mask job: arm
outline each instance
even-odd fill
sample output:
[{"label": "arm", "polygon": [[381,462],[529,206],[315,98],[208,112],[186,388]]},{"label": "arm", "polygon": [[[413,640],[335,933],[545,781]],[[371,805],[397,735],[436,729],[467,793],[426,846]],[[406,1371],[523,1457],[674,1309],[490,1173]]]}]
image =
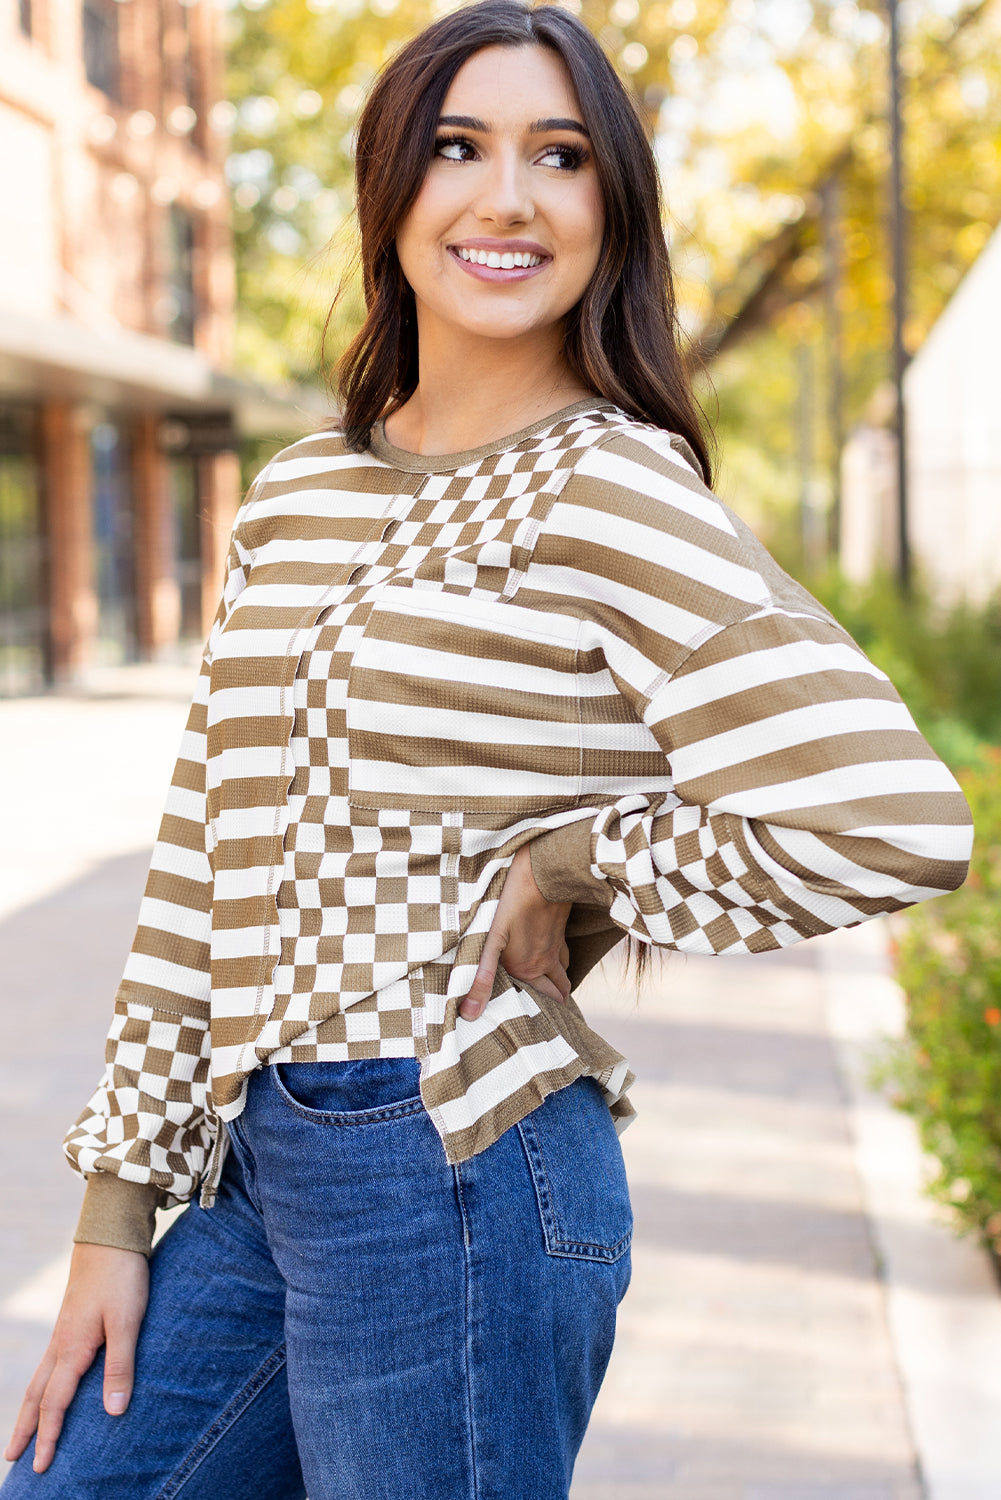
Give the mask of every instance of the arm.
[{"label": "arm", "polygon": [[237,519],[228,559],[223,595],[208,642],[152,858],[136,935],[118,992],[106,1049],[106,1069],[97,1089],[66,1138],[64,1148],[71,1163],[88,1178],[76,1241],[149,1254],[156,1206],[190,1197],[206,1164],[211,1138],[209,1119],[209,959],[213,879],[206,841],[206,723],[211,662],[215,644],[245,583],[251,557],[241,539],[240,527],[254,494],[253,490]]},{"label": "arm", "polygon": [[50,1343],[27,1389],[5,1456],[12,1461],[22,1454],[37,1429],[34,1470],[43,1473],[51,1463],[66,1410],[100,1346],[105,1345],[104,1407],[113,1417],[126,1411],[133,1388],[135,1347],[148,1299],[148,1257],[158,1203],[182,1200],[195,1189],[209,1148],[208,1095],[209,944],[211,931],[212,873],[206,842],[206,722],[210,666],[216,642],[245,583],[251,557],[240,538],[240,526],[256,490],[255,486],[237,518],[228,559],[223,596],[210,635],[153,855],[135,939],[116,1001],[102,1081],[63,1143],[70,1162],[88,1178],[65,1295]]},{"label": "arm", "polygon": [[648,942],[692,952],[759,951],[848,925],[954,888],[964,879],[971,841],[969,811],[954,780],[920,735],[891,684],[815,601],[781,572],[746,529],[675,459],[653,445],[626,438],[587,458],[553,510],[525,585],[584,594],[589,621],[581,655],[599,659],[631,717],[646,727],[649,747],[662,753],[665,775],[652,793],[634,792],[596,809],[593,816],[543,836],[532,845],[532,868],[546,898],[606,907],[614,923]]}]

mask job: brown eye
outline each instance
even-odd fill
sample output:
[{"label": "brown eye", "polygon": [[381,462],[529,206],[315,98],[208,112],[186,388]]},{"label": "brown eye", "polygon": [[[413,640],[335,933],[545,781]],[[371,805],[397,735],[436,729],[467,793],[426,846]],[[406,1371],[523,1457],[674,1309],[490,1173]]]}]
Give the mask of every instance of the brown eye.
[{"label": "brown eye", "polygon": [[540,160],[543,165],[552,166],[559,170],[569,172],[578,170],[587,159],[587,153],[580,147],[574,145],[552,146],[546,150]]},{"label": "brown eye", "polygon": [[465,138],[457,137],[441,137],[436,141],[435,150],[435,156],[447,160],[460,162],[475,159],[475,146]]}]

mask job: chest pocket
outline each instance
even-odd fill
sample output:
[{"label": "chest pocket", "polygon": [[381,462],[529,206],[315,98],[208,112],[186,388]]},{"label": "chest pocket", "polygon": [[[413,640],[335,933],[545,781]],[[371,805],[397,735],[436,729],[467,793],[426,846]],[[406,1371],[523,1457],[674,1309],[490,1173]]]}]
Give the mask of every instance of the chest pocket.
[{"label": "chest pocket", "polygon": [[352,661],[348,686],[349,803],[361,808],[506,814],[510,822],[523,814],[575,805],[580,794],[582,761],[580,708],[577,690],[577,619],[546,617],[512,603],[465,594],[387,586],[374,605]]}]

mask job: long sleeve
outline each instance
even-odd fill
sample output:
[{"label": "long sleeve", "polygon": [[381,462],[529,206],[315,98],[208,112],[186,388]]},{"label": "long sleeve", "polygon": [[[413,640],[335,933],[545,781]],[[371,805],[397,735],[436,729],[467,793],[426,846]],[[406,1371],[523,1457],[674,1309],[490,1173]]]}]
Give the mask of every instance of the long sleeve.
[{"label": "long sleeve", "polygon": [[246,580],[250,557],[239,536],[249,497],[234,526],[221,602],[207,643],[151,861],[135,937],[117,994],[100,1083],[63,1142],[67,1158],[89,1180],[75,1239],[148,1252],[155,1207],[190,1198],[204,1170],[212,1143],[209,1056],[210,949],[213,879],[206,842],[206,738],[210,672],[214,645]]},{"label": "long sleeve", "polygon": [[968,807],[952,776],[923,739],[891,684],[817,602],[784,574],[742,524],[704,488],[665,441],[618,438],[589,455],[552,512],[525,586],[573,592],[583,599],[582,661],[597,660],[616,685],[624,716],[642,724],[665,769],[652,792],[634,791],[597,808],[592,816],[545,834],[531,849],[539,889],[551,899],[604,907],[615,925],[653,944],[700,953],[761,951],[858,922],[957,887],[965,877],[972,839]]}]

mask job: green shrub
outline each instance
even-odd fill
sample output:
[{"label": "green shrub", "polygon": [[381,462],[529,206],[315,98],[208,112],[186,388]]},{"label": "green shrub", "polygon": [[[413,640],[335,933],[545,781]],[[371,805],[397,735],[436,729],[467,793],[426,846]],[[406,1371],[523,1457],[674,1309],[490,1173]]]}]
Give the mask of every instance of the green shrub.
[{"label": "green shrub", "polygon": [[979,607],[963,603],[944,609],[935,605],[918,584],[909,599],[902,598],[893,580],[885,577],[857,586],[834,574],[808,580],[808,586],[855,638],[873,661],[889,675],[934,749],[954,769],[977,762],[981,748],[1001,743],[1001,595]]},{"label": "green shrub", "polygon": [[951,1206],[961,1227],[976,1233],[996,1254],[1001,1253],[1001,750],[992,750],[959,776],[973,812],[977,836],[970,876],[962,890],[913,910],[898,922],[897,976],[908,998],[908,1035],[895,1049],[884,1073],[895,1085],[897,1103],[915,1118],[925,1149],[936,1159],[938,1170],[929,1190],[934,1198]]},{"label": "green shrub", "polygon": [[974,1233],[1001,1258],[1001,748],[1001,630],[1001,596],[979,608],[964,604],[945,609],[934,605],[919,585],[905,600],[890,577],[855,586],[835,573],[803,580],[892,680],[934,749],[958,776],[973,810],[976,842],[970,876],[962,889],[895,918],[897,976],[909,1000],[905,1039],[888,1049],[878,1080],[892,1085],[896,1103],[914,1117],[924,1146],[938,1165],[929,1193],[953,1209],[958,1226]]}]

